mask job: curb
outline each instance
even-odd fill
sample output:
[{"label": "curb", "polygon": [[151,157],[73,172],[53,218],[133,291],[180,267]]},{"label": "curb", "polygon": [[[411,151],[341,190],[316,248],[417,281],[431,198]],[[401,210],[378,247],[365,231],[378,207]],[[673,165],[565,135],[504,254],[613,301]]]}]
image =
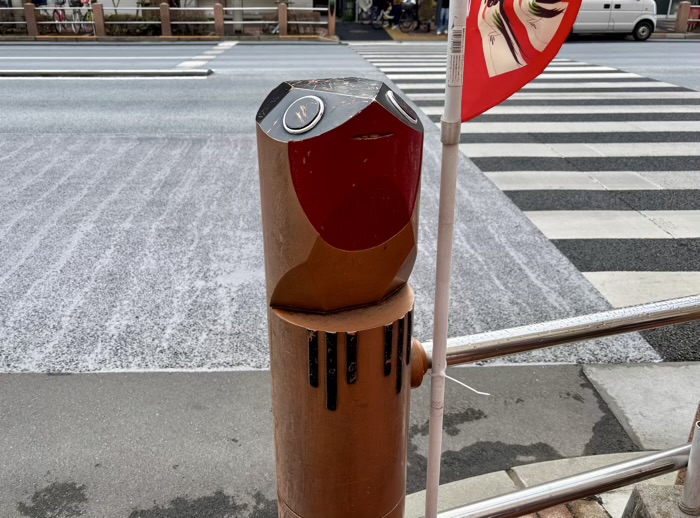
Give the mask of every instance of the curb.
[{"label": "curb", "polygon": [[211,69],[186,69],[180,70],[175,70],[0,70],[0,77],[205,77],[214,73]]},{"label": "curb", "polygon": [[656,33],[656,32],[651,35],[650,39],[659,40],[667,39],[680,40],[695,40],[700,39],[700,33]]}]

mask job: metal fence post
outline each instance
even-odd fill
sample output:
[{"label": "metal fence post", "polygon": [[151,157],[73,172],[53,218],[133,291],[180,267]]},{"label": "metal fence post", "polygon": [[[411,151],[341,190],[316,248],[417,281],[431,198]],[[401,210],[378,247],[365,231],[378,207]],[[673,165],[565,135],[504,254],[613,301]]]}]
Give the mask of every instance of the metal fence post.
[{"label": "metal fence post", "polygon": [[101,38],[106,37],[104,10],[102,3],[95,3],[91,5],[93,9],[94,33],[97,38]]},{"label": "metal fence post", "polygon": [[286,3],[283,2],[278,5],[278,12],[279,34],[281,36],[288,36],[288,7]]},{"label": "metal fence post", "polygon": [[217,35],[221,38],[223,38],[225,34],[224,14],[223,5],[218,2],[214,4],[214,17],[215,31]]},{"label": "metal fence post", "polygon": [[700,515],[700,420],[694,425],[695,433],[691,445],[691,449],[688,462],[687,472],[685,478],[681,500],[679,504],[680,509],[686,514],[694,516]]},{"label": "metal fence post", "polygon": [[34,38],[38,37],[38,27],[36,17],[35,5],[32,3],[24,3],[24,12],[27,30],[28,36]]},{"label": "metal fence post", "polygon": [[690,16],[690,7],[691,5],[689,1],[682,1],[679,5],[676,17],[674,28],[674,32],[685,33],[688,31],[688,20]]},{"label": "metal fence post", "polygon": [[[689,435],[689,442],[692,442],[694,437],[697,426],[696,425],[697,422],[700,422],[700,404],[698,404],[698,408],[694,417]],[[675,483],[677,485],[683,485],[686,475],[687,469],[683,469],[679,470]]]},{"label": "metal fence post", "polygon": [[161,36],[168,37],[172,36],[172,32],[170,14],[170,7],[168,3],[161,3],[160,6],[161,32]]}]

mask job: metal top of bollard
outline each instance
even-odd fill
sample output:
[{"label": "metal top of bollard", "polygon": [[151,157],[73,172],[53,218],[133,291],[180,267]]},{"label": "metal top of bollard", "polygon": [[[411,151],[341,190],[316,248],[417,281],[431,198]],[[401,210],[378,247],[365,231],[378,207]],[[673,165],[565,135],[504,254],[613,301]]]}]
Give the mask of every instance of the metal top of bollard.
[{"label": "metal top of bollard", "polygon": [[418,204],[423,146],[423,127],[412,108],[384,83],[358,78],[284,82],[274,89],[263,103],[257,115],[257,128],[269,303],[273,308],[309,312],[326,313],[374,304],[389,297],[406,284],[417,255]]},{"label": "metal top of bollard", "polygon": [[269,94],[260,107],[256,116],[256,121],[267,135],[283,142],[309,138],[328,132],[353,118],[373,103],[380,105],[404,124],[415,131],[422,132],[423,128],[418,116],[409,104],[383,82],[353,77],[349,78],[320,79],[283,82]]}]

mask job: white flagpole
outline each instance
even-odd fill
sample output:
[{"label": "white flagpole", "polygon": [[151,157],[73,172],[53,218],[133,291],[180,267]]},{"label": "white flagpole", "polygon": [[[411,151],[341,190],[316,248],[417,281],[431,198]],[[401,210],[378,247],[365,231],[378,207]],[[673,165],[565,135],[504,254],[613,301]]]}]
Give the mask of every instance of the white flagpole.
[{"label": "white flagpole", "polygon": [[446,350],[448,327],[449,299],[457,174],[461,120],[462,94],[464,63],[464,50],[466,35],[466,21],[471,0],[451,0],[449,12],[445,105],[441,123],[442,156],[437,254],[433,344],[431,376],[431,409],[430,413],[425,518],[436,518],[437,514],[442,438],[446,360]]}]

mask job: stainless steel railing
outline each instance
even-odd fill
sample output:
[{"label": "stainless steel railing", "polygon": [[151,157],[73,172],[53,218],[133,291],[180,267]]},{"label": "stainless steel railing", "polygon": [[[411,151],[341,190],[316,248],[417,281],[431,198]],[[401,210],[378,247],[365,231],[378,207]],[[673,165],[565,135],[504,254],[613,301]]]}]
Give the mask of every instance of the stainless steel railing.
[{"label": "stainless steel railing", "polygon": [[[681,446],[572,476],[534,486],[496,497],[483,500],[439,514],[437,518],[513,518],[545,509],[560,504],[600,493],[663,474],[679,470],[687,465],[691,449],[690,445]],[[690,484],[686,477],[686,485]]]},{"label": "stainless steel railing", "polygon": [[[0,25],[25,25],[27,24],[26,20],[13,20],[9,21],[0,21]],[[0,12],[11,11],[17,11],[22,12],[24,11],[24,7],[0,7]]]},{"label": "stainless steel railing", "polygon": [[[593,495],[683,468],[688,467],[682,496],[679,507],[685,514],[700,515],[700,422],[697,422],[692,443],[627,461],[470,504],[438,515],[438,518],[508,518],[536,512],[556,505]],[[447,365],[457,365],[601,337],[682,323],[700,319],[700,295],[695,295],[581,316],[474,335],[448,341],[447,354]],[[429,366],[432,362],[431,353],[426,346]]]},{"label": "stainless steel railing", "polygon": [[[447,349],[447,365],[455,365],[468,363],[596,338],[665,326],[700,319],[700,295],[687,297],[623,308],[587,315],[477,334],[453,340],[448,340]],[[431,352],[427,351],[428,365],[432,364]]]}]

